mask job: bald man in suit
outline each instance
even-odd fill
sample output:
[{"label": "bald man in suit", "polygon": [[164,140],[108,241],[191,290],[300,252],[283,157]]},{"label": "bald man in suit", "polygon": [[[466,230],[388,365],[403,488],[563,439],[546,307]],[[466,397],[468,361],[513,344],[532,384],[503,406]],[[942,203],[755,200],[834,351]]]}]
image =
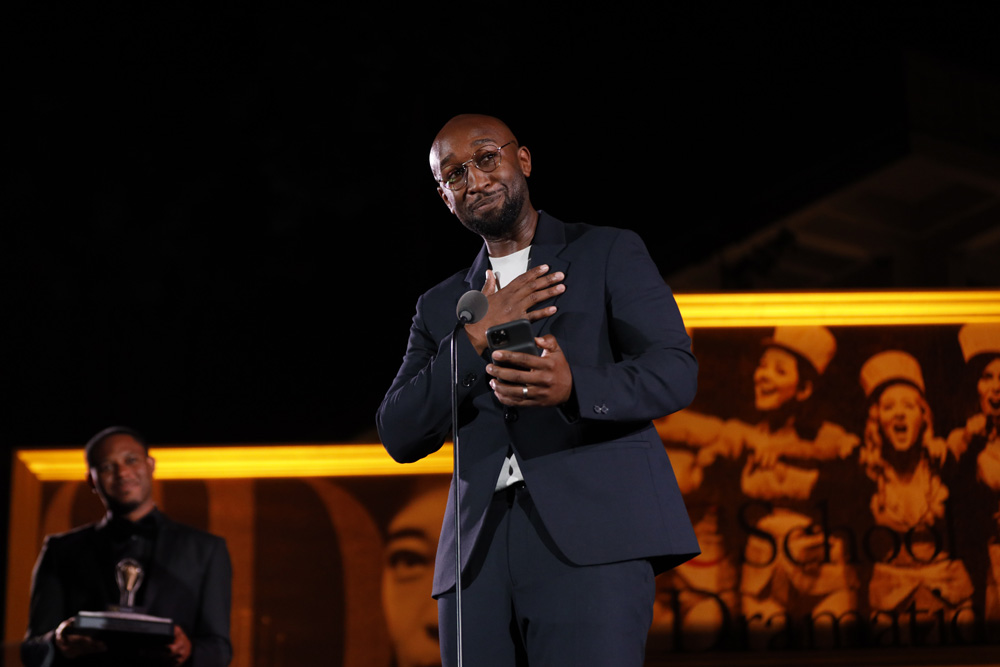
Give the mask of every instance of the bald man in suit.
[{"label": "bald man in suit", "polygon": [[[503,122],[489,116],[465,115],[449,120],[433,142],[429,161],[443,201],[464,226],[484,238],[484,247],[471,266],[426,292],[418,301],[404,361],[376,415],[383,446],[399,462],[415,461],[439,449],[450,431],[450,376],[448,352],[456,322],[455,305],[468,289],[486,294],[490,308],[482,320],[456,331],[461,467],[453,481],[437,555],[433,594],[438,600],[444,665],[456,664],[454,485],[461,493],[463,656],[473,666],[641,666],[652,613],[655,575],[696,555],[699,549],[665,451],[651,420],[684,408],[696,390],[697,363],[675,302],[638,235],[626,230],[561,222],[532,206],[527,195],[532,156]],[[486,328],[521,318],[529,319],[540,354],[488,351]]]}]

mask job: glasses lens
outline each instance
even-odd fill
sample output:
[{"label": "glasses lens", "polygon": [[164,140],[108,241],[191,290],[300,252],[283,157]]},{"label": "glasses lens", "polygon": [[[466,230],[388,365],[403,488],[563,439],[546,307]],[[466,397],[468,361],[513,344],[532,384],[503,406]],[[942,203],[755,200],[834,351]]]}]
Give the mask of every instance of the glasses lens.
[{"label": "glasses lens", "polygon": [[450,190],[461,189],[465,182],[466,168],[464,164],[444,173],[442,180],[444,187]]},{"label": "glasses lens", "polygon": [[478,169],[485,172],[491,172],[495,170],[500,163],[501,157],[500,149],[496,146],[489,145],[479,148],[474,154],[473,157],[474,162]]}]

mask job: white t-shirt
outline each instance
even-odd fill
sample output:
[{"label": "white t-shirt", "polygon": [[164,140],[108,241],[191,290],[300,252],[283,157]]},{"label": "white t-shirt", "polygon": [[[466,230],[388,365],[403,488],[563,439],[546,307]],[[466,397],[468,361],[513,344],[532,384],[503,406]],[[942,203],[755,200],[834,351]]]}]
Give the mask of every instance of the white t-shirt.
[{"label": "white t-shirt", "polygon": [[[526,248],[509,255],[495,258],[489,257],[490,263],[498,284],[498,289],[504,287],[527,270],[530,252],[530,246]],[[499,491],[524,480],[516,458],[513,452],[505,459],[496,484],[495,490]]]}]

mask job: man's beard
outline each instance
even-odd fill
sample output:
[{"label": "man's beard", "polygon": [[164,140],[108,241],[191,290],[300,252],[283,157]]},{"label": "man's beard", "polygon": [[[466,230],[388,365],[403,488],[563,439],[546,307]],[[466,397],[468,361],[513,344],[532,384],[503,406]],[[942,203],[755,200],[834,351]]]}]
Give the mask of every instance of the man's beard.
[{"label": "man's beard", "polygon": [[107,508],[113,515],[118,516],[127,515],[141,506],[144,501],[140,500],[126,501],[121,501],[108,497],[106,500]]},{"label": "man's beard", "polygon": [[521,186],[513,190],[507,189],[507,195],[500,209],[487,211],[482,215],[466,212],[464,216],[459,219],[469,229],[486,240],[497,241],[511,238],[519,220],[525,199],[525,192]]}]

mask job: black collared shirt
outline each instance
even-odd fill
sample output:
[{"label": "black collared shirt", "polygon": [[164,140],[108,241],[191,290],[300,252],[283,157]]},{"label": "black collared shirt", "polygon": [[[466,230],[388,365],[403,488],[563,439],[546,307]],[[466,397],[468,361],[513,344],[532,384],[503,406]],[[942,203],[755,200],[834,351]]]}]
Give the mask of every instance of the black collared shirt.
[{"label": "black collared shirt", "polygon": [[[109,542],[110,568],[113,573],[119,562],[127,558],[132,558],[140,563],[147,577],[150,572],[156,540],[165,517],[156,508],[136,522],[120,517],[113,517],[108,521],[107,532]],[[134,602],[136,606],[141,606],[145,587],[140,583]]]}]

